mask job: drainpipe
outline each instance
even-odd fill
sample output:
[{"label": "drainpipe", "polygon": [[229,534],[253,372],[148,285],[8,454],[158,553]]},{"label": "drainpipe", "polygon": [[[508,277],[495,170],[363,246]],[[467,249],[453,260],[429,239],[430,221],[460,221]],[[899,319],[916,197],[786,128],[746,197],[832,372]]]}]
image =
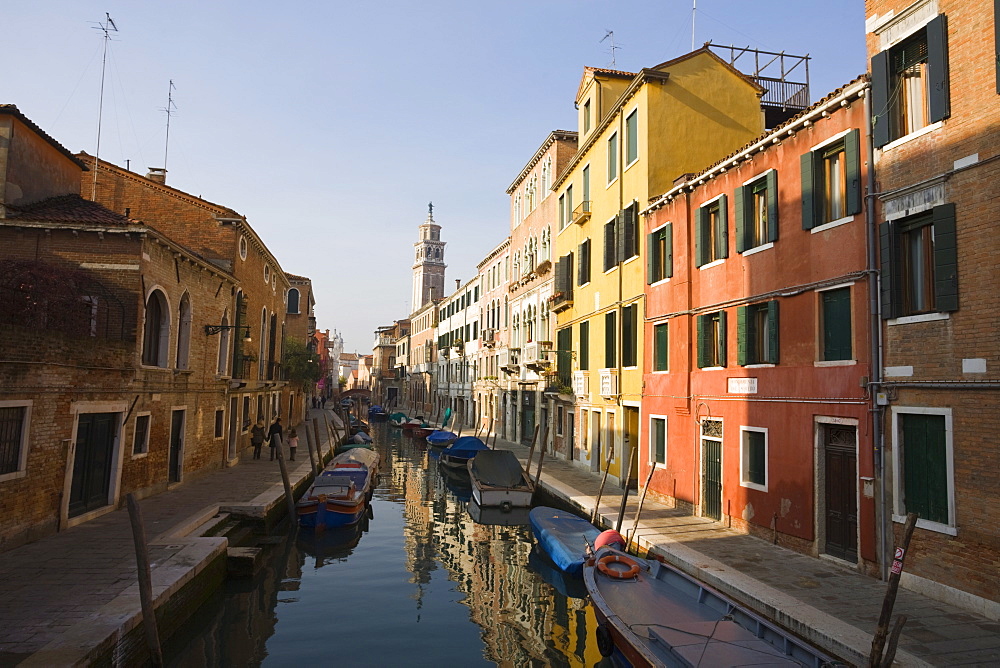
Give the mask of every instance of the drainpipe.
[{"label": "drainpipe", "polygon": [[877,255],[877,235],[875,214],[876,190],[873,137],[871,131],[871,88],[866,86],[864,94],[864,117],[868,126],[866,134],[866,157],[868,164],[866,183],[866,216],[868,256],[870,331],[871,380],[868,387],[871,408],[875,475],[878,482],[879,555],[881,578],[886,581],[889,575],[888,568],[891,545],[888,534],[889,530],[884,459],[885,444],[883,410],[877,403],[876,397],[882,386],[883,353],[881,300],[880,295],[880,278]]},{"label": "drainpipe", "polygon": [[[623,400],[623,372],[622,355],[624,351],[623,322],[623,275],[624,269],[623,258],[618,257],[618,286],[616,324],[616,342],[618,349],[615,356],[618,381],[618,388],[617,399],[619,428],[623,434],[621,451],[622,455],[619,465],[619,478],[626,493],[623,497],[623,504],[626,497],[629,484],[628,476],[631,468],[626,459],[624,443],[627,432]],[[623,118],[625,107],[624,104],[619,113],[617,158],[618,180],[619,212],[615,243],[617,247],[619,237],[624,240],[624,231],[621,227],[625,218],[621,215],[624,209],[624,189],[623,185],[625,166],[623,157],[626,139],[624,135]],[[630,442],[630,449],[638,446]],[[627,456],[631,459],[632,454],[631,449]]]}]

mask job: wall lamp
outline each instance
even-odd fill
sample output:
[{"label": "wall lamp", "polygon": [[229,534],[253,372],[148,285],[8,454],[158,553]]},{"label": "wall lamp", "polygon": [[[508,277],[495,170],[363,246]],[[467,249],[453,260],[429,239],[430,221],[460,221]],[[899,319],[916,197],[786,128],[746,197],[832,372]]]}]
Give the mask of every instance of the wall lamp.
[{"label": "wall lamp", "polygon": [[252,341],[249,326],[235,325],[205,325],[205,331],[207,336],[218,334],[225,330],[233,330],[240,329],[244,330],[244,334],[243,341],[248,343]]}]

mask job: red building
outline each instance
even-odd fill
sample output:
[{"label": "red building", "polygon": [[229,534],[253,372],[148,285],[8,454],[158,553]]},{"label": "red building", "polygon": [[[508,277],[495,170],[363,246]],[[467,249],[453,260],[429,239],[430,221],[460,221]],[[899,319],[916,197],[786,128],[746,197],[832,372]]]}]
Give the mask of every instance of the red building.
[{"label": "red building", "polygon": [[647,272],[644,393],[641,421],[640,481],[651,475],[649,491],[693,510],[806,553],[831,555],[870,570],[876,559],[875,476],[867,383],[872,374],[871,297],[868,276],[872,222],[866,219],[864,194],[867,176],[865,102],[868,80],[860,77],[703,172],[679,178],[672,190],[653,200],[645,213]]}]

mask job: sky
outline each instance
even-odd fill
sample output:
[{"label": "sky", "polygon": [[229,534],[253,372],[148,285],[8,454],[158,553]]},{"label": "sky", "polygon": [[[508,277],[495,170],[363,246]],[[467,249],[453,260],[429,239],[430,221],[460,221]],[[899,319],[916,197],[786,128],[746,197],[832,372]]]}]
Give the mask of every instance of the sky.
[{"label": "sky", "polygon": [[[575,94],[585,65],[636,71],[687,53],[693,40],[808,56],[812,102],[865,72],[864,2],[817,0],[698,0],[695,13],[692,0],[484,0],[218,1],[37,0],[13,3],[4,10],[5,71],[0,79],[0,103],[12,104],[72,152],[96,153],[100,109],[100,158],[141,173],[167,164],[167,184],[244,214],[286,272],[312,278],[318,328],[342,332],[346,351],[371,352],[375,329],[410,313],[413,246],[430,201],[446,244],[446,287],[473,277],[478,262],[509,233],[509,186],[552,129],[576,130]],[[102,60],[106,12],[118,27],[108,44],[101,106]],[[167,135],[168,92],[175,106]]]}]

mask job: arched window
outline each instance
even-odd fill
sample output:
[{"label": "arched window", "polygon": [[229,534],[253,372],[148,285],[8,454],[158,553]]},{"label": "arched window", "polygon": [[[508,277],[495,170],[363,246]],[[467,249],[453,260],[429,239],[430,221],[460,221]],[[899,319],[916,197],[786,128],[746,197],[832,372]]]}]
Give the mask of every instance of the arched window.
[{"label": "arched window", "polygon": [[288,293],[287,313],[292,314],[296,314],[300,313],[299,307],[300,295],[299,290],[295,288],[291,288]]},{"label": "arched window", "polygon": [[264,372],[268,339],[267,332],[268,317],[266,308],[262,309],[260,324],[260,340],[257,358],[258,362],[258,380],[264,380]]},{"label": "arched window", "polygon": [[544,200],[547,196],[552,185],[552,156],[547,156],[543,162],[541,173],[541,187],[540,200]]},{"label": "arched window", "polygon": [[153,290],[149,295],[146,301],[143,340],[142,364],[148,366],[166,367],[168,355],[169,333],[169,310],[165,296],[160,290]]},{"label": "arched window", "polygon": [[530,343],[534,341],[535,325],[535,310],[533,306],[528,306],[525,312],[524,321],[526,333],[526,343]]},{"label": "arched window", "polygon": [[226,375],[229,355],[229,346],[231,331],[228,327],[229,323],[228,313],[223,315],[221,324],[223,328],[220,334],[217,365],[217,373],[222,376]]},{"label": "arched window", "polygon": [[539,260],[541,262],[551,260],[551,231],[547,228],[543,230],[541,238],[541,250]]},{"label": "arched window", "polygon": [[519,315],[516,311],[513,316],[512,329],[511,343],[512,347],[516,348],[520,346],[520,332]]},{"label": "arched window", "polygon": [[182,297],[179,308],[178,315],[177,345],[176,358],[176,368],[184,370],[189,368],[189,359],[192,315],[189,295],[186,292]]}]

